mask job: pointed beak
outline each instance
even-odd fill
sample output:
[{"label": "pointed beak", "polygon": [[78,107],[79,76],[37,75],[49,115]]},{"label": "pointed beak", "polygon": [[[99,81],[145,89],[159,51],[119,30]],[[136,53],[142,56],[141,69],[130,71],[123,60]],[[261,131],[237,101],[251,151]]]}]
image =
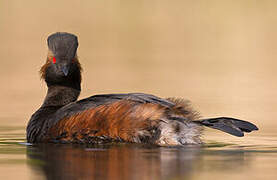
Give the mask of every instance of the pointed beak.
[{"label": "pointed beak", "polygon": [[69,71],[69,67],[65,66],[61,66],[63,67],[61,68],[63,73],[64,73],[65,76],[67,76]]}]

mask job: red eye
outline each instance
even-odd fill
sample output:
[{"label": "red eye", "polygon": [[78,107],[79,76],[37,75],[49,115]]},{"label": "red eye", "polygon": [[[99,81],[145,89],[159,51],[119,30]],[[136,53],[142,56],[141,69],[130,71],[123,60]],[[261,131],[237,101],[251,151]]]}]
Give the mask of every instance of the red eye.
[{"label": "red eye", "polygon": [[56,61],[56,58],[54,56],[53,58],[53,62],[55,65]]}]

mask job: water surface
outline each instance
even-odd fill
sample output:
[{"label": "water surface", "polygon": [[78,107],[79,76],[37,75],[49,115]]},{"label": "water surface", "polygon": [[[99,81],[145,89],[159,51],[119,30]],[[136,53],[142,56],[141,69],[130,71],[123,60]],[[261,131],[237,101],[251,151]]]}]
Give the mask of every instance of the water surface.
[{"label": "water surface", "polygon": [[160,147],[147,145],[131,144],[83,145],[62,145],[54,144],[32,145],[25,142],[25,131],[24,127],[14,127],[6,126],[0,128],[0,162],[1,168],[0,179],[102,179],[127,179],[125,180],[134,179],[144,180],[151,179],[208,179],[212,178],[231,179],[276,179],[277,149],[276,135],[271,135],[260,136],[250,135],[247,139],[235,138],[228,139],[229,135],[226,135],[220,132],[207,132],[205,140],[207,144],[200,146],[168,147]]}]

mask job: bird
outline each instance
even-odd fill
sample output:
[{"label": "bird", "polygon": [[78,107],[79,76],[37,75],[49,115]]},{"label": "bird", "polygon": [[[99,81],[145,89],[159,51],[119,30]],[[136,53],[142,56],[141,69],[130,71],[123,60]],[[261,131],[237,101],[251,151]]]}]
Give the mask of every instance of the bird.
[{"label": "bird", "polygon": [[238,137],[244,136],[244,134],[258,129],[258,127],[252,123],[242,120],[229,117],[221,117],[201,119],[199,114],[191,105],[190,101],[180,98],[161,98],[151,94],[139,93],[105,94],[94,95],[84,99],[78,100],[81,90],[81,76],[82,68],[77,55],[78,44],[78,37],[72,33],[62,32],[57,32],[48,36],[47,40],[48,48],[48,52],[45,64],[41,67],[40,72],[41,77],[46,83],[48,88],[46,96],[40,108],[31,116],[26,129],[27,142],[35,144],[40,143],[98,144],[107,143],[134,143],[151,144],[161,146],[173,146],[196,145],[203,144],[202,137],[204,126],[222,131]]}]

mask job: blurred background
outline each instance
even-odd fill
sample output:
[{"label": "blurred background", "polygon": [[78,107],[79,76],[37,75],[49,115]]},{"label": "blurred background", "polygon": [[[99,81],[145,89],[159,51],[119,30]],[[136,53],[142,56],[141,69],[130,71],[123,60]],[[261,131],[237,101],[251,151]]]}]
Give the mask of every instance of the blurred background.
[{"label": "blurred background", "polygon": [[41,104],[46,93],[46,85],[40,80],[38,72],[46,59],[47,49],[46,38],[52,33],[59,31],[71,32],[79,36],[79,45],[78,55],[84,68],[81,98],[100,93],[137,92],[151,93],[163,97],[183,97],[191,100],[204,117],[219,116],[230,116],[250,120],[258,124],[263,129],[277,124],[276,98],[277,92],[276,72],[277,23],[277,1],[255,1],[251,0],[235,1],[228,0],[194,1],[126,1],[66,1],[0,0],[0,54],[1,64],[0,68],[1,92],[0,115],[1,123],[26,124],[30,116]]},{"label": "blurred background", "polygon": [[261,130],[254,135],[275,132],[277,112],[275,109],[277,105],[277,83],[276,79],[277,71],[277,33],[277,1],[265,0],[261,1],[253,0],[234,1],[230,0],[199,0],[151,1],[147,0],[133,1],[123,0],[111,1],[84,0],[80,1],[56,0],[41,1],[31,0],[0,0],[0,79],[1,83],[0,96],[0,120],[2,125],[25,127],[32,113],[41,105],[47,90],[45,83],[40,78],[38,72],[46,60],[47,50],[46,40],[49,35],[58,31],[74,33],[79,37],[78,55],[83,68],[82,92],[80,98],[84,98],[95,94],[104,93],[143,92],[163,97],[181,97],[191,100],[195,108],[200,111],[203,117],[229,116],[248,120],[258,125]]}]

